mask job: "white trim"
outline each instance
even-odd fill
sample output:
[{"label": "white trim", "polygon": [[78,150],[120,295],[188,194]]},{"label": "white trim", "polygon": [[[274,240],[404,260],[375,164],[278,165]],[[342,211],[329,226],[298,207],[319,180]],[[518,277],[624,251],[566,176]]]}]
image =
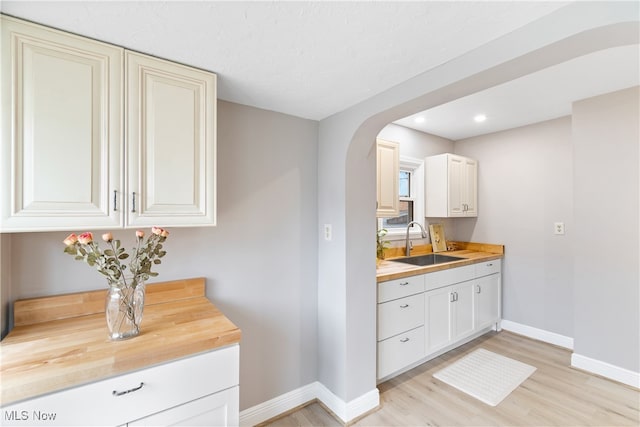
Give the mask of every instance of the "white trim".
[{"label": "white trim", "polygon": [[573,353],[571,357],[571,366],[601,376],[636,388],[640,388],[640,373],[636,372],[594,359],[575,353]]},{"label": "white trim", "polygon": [[343,422],[347,423],[379,406],[379,392],[376,388],[349,402],[345,402],[334,394],[320,382],[314,382],[242,411],[240,415],[240,426],[254,426],[316,399],[324,405]]},{"label": "white trim", "polygon": [[376,388],[347,403],[334,394],[321,383],[318,383],[318,399],[343,422],[347,423],[375,408],[379,406],[379,390]]},{"label": "white trim", "polygon": [[503,319],[501,322],[502,329],[534,339],[552,344],[572,350],[573,350],[574,342],[573,338],[565,336],[555,333],[526,325]]},{"label": "white trim", "polygon": [[275,417],[308,402],[317,398],[317,394],[318,383],[315,382],[284,394],[272,399],[244,410],[240,412],[240,426],[254,426],[267,420]]}]

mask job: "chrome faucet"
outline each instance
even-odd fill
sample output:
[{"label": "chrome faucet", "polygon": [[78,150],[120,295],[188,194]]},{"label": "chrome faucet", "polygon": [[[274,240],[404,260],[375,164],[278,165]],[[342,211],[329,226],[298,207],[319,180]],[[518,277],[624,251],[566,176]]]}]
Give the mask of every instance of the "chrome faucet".
[{"label": "chrome faucet", "polygon": [[415,221],[411,221],[407,226],[406,231],[406,242],[405,240],[406,248],[406,256],[410,256],[410,253],[411,249],[409,237],[410,228],[413,224],[417,224],[421,230],[421,237],[423,238],[427,238],[427,234],[424,228],[419,222]]}]

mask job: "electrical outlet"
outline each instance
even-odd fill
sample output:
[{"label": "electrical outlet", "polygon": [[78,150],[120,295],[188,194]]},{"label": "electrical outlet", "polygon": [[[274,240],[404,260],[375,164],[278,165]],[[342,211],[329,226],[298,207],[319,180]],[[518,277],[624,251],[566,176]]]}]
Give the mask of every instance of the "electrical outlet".
[{"label": "electrical outlet", "polygon": [[331,224],[324,224],[324,239],[327,241],[331,241],[332,239],[332,228]]},{"label": "electrical outlet", "polygon": [[564,223],[562,222],[557,222],[555,223],[554,224],[554,234],[557,235],[563,235],[565,234],[565,230]]}]

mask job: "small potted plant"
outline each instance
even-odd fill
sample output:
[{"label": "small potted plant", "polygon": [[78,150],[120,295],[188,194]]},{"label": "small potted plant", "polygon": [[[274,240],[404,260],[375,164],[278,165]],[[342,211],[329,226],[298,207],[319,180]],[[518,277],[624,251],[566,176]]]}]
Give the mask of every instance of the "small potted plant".
[{"label": "small potted plant", "polygon": [[389,232],[383,228],[377,230],[376,236],[377,250],[377,266],[385,257],[385,251],[390,243],[382,238]]}]

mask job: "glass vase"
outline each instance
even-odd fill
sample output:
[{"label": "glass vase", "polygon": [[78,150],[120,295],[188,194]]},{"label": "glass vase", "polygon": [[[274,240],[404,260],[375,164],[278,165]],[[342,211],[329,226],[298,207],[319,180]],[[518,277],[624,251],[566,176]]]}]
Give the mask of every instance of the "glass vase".
[{"label": "glass vase", "polygon": [[139,335],[143,314],[145,298],[145,285],[143,280],[135,280],[131,277],[126,277],[119,280],[110,282],[106,299],[106,309],[105,307],[106,320],[108,328],[109,338],[114,341],[127,339]]}]

